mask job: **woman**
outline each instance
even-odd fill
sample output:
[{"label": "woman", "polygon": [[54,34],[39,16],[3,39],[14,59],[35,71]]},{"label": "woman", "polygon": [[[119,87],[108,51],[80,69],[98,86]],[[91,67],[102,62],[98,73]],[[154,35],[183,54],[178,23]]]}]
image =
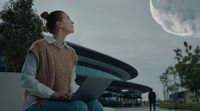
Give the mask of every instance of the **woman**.
[{"label": "woman", "polygon": [[25,94],[25,98],[24,111],[103,111],[102,106],[97,100],[91,101],[86,103],[78,100],[70,100],[72,94],[77,90],[79,86],[75,82],[76,75],[75,72],[75,67],[77,60],[77,56],[75,51],[72,47],[68,46],[64,40],[67,35],[74,32],[73,25],[73,21],[71,21],[69,16],[65,12],[57,10],[59,11],[54,11],[49,14],[47,12],[43,12],[41,15],[42,18],[46,20],[46,29],[54,36],[45,36],[45,38],[34,42],[28,51],[26,59],[22,70],[21,83],[22,87],[26,88]]}]

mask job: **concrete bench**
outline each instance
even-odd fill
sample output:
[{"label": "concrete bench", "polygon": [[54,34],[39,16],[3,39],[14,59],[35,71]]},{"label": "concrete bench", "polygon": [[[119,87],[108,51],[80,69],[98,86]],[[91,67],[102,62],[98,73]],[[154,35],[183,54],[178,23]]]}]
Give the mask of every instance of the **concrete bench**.
[{"label": "concrete bench", "polygon": [[24,92],[23,88],[21,88],[20,83],[20,78],[19,73],[0,72],[0,89],[1,87],[0,96],[0,105],[1,111],[21,111],[22,107],[22,105],[24,98],[23,96]]},{"label": "concrete bench", "polygon": [[114,108],[104,107],[104,111],[115,111],[115,109]]},{"label": "concrete bench", "polygon": [[[0,72],[0,89],[1,87],[0,94],[0,110],[3,111],[22,111],[22,106],[24,99],[24,95],[23,97],[24,91],[24,90],[20,85],[20,73],[14,73],[4,72]],[[104,107],[104,111],[114,111],[114,109],[106,107]]]}]

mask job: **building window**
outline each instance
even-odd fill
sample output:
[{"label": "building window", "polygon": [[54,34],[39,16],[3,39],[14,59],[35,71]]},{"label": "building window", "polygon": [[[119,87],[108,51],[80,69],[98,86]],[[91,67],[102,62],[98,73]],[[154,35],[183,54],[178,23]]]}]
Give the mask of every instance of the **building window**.
[{"label": "building window", "polygon": [[99,70],[98,70],[92,67],[94,66],[90,65],[86,65],[82,64],[80,65],[76,65],[76,71],[77,75],[90,76],[100,77],[113,79],[117,80],[121,80],[119,78],[109,73]]}]

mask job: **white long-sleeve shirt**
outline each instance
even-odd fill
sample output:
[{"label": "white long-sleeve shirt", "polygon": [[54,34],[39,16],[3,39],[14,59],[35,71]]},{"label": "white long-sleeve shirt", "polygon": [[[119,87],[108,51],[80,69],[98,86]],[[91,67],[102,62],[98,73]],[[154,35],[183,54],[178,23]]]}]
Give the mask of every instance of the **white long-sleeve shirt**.
[{"label": "white long-sleeve shirt", "polygon": [[[37,64],[37,59],[35,55],[31,52],[29,52],[26,57],[22,70],[21,81],[21,86],[30,92],[30,93],[27,97],[24,103],[24,110],[30,107],[34,104],[35,104],[36,97],[39,97],[49,99],[51,96],[55,91],[50,88],[44,84],[40,83],[36,78]],[[71,75],[71,89],[72,93],[76,92],[79,87],[76,83],[75,80],[76,79],[75,66],[74,67]],[[65,41],[64,44],[60,45],[58,43],[52,36],[46,36],[45,38],[49,44],[53,44],[57,47],[63,49],[61,48],[68,47],[69,47],[66,43]]]}]

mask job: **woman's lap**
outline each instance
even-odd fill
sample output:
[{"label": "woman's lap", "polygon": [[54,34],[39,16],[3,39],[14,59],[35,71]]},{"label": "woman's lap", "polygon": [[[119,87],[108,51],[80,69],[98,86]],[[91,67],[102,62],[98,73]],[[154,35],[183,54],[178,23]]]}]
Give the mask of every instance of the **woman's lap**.
[{"label": "woman's lap", "polygon": [[70,101],[51,101],[51,100],[44,104],[41,104],[37,103],[33,105],[29,108],[24,111],[103,111],[102,108],[101,102],[100,104],[97,100],[95,100],[85,103],[83,102],[78,100]]}]

